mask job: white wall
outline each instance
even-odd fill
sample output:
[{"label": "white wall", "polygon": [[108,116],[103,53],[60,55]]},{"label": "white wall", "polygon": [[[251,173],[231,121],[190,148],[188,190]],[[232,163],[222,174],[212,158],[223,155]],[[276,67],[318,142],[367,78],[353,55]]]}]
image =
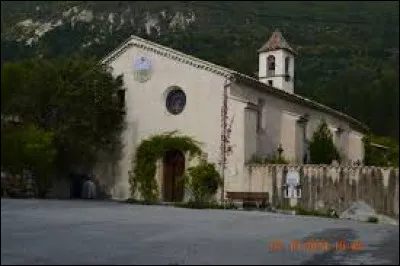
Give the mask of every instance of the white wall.
[{"label": "white wall", "polygon": [[[131,162],[136,148],[144,138],[167,131],[180,130],[183,134],[191,136],[203,143],[202,149],[208,154],[208,160],[217,163],[220,157],[221,109],[224,78],[208,71],[199,69],[189,65],[137,47],[131,47],[111,63],[114,75],[124,74],[124,79],[126,90],[126,102],[127,110],[126,117],[127,127],[123,135],[124,143],[123,157],[119,164],[119,174],[116,178],[115,185],[111,192],[114,198],[128,198],[130,195],[129,191],[128,174],[132,167]],[[166,91],[169,86],[179,86],[186,92],[186,107],[180,115],[172,115],[167,112],[165,103]],[[152,78],[143,84],[134,80],[134,61],[142,56],[150,60],[153,70]],[[103,173],[97,173],[100,178]]]}]

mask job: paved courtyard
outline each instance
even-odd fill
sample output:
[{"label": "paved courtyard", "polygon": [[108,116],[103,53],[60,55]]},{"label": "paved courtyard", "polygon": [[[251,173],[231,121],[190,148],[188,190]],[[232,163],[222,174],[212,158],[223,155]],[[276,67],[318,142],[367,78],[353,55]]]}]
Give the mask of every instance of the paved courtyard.
[{"label": "paved courtyard", "polygon": [[[1,199],[1,264],[168,264],[172,265],[187,264],[346,264],[399,264],[399,230],[397,226],[372,224],[310,217],[290,216],[252,211],[212,210],[195,210],[170,207],[133,205],[114,202],[43,200],[23,200]],[[359,251],[332,249],[328,251],[319,250],[290,250],[290,244],[297,240],[301,244],[310,241],[325,241],[333,247],[340,241],[359,241]],[[281,241],[284,246],[276,246],[271,250],[272,241]]]}]

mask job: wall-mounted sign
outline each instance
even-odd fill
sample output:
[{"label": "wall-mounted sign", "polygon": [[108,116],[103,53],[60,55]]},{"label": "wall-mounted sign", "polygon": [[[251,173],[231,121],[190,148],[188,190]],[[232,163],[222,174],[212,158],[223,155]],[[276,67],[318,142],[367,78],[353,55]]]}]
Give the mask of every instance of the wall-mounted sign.
[{"label": "wall-mounted sign", "polygon": [[289,171],[286,176],[286,183],[284,191],[284,194],[285,198],[290,198],[292,199],[301,198],[300,178],[299,173],[296,171]]},{"label": "wall-mounted sign", "polygon": [[134,79],[139,82],[142,83],[146,82],[147,81],[151,78],[152,74],[152,68],[150,60],[144,57],[139,57],[141,58],[136,59],[134,63]]},{"label": "wall-mounted sign", "polygon": [[286,184],[290,186],[296,186],[300,184],[300,177],[298,172],[296,171],[289,171],[286,176]]}]

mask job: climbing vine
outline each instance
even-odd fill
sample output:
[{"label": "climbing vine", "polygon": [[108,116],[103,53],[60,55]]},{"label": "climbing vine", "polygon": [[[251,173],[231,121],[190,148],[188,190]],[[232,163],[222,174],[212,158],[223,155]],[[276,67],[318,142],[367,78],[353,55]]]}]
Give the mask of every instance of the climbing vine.
[{"label": "climbing vine", "polygon": [[174,149],[189,153],[190,158],[201,155],[202,152],[200,147],[200,143],[187,136],[177,135],[177,130],[172,132],[168,132],[158,135],[151,136],[150,138],[143,140],[136,150],[134,161],[134,170],[130,174],[129,180],[131,193],[131,198],[135,198],[135,192],[138,191],[144,199],[146,201],[154,201],[158,200],[158,187],[155,179],[156,167],[156,161],[164,156],[168,150]]}]

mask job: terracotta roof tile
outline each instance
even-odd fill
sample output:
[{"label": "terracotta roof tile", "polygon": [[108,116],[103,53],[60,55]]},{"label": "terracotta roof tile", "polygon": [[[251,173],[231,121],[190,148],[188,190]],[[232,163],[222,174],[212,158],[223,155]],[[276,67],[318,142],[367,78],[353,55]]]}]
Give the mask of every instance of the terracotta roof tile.
[{"label": "terracotta roof tile", "polygon": [[276,50],[281,49],[285,49],[289,51],[294,54],[296,54],[295,50],[292,48],[284,38],[279,30],[275,30],[272,35],[269,39],[258,51],[259,52],[264,52]]}]

